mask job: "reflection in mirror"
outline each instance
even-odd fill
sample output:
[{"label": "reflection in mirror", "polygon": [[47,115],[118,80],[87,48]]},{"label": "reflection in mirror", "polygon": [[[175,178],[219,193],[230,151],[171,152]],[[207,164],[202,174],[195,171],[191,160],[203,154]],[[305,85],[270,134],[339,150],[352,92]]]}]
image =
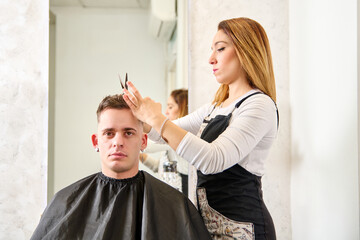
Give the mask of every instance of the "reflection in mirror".
[{"label": "reflection in mirror", "polygon": [[[166,144],[161,144],[150,142],[144,152],[140,154],[140,160],[143,164],[151,169],[158,174],[158,178],[180,191],[184,194],[188,196],[188,179],[189,165],[188,161],[184,159],[176,153],[176,151]],[[162,126],[169,120],[173,121],[186,116],[188,113],[188,89],[175,89],[170,94],[168,98],[165,114],[167,118]],[[155,153],[160,153],[160,156],[151,156]]]},{"label": "reflection in mirror", "polygon": [[[150,0],[131,1],[50,0],[50,11],[51,19],[49,33],[50,47],[49,56],[49,130],[48,201],[58,191],[64,187],[90,174],[100,171],[100,160],[98,154],[93,149],[90,137],[97,129],[96,114],[96,109],[99,103],[104,96],[121,92],[118,74],[123,77],[127,73],[130,80],[134,82],[144,96],[150,96],[156,101],[161,102],[165,113],[167,99],[172,89],[187,87],[185,66],[187,65],[183,40],[186,36],[183,29],[186,23],[183,23],[185,9],[182,5],[185,1],[168,1],[169,6],[155,10]],[[164,16],[174,16],[169,20],[161,21],[161,10],[165,10]]]}]

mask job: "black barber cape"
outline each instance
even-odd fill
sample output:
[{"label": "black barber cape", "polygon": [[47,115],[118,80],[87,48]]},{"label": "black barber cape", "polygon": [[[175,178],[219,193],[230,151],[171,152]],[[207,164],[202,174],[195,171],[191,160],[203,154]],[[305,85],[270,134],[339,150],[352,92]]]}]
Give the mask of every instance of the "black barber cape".
[{"label": "black barber cape", "polygon": [[107,177],[101,173],[91,175],[59,191],[44,211],[39,224],[31,239],[65,239],[88,239],[105,240],[122,239],[126,240],[137,239],[155,240],[188,239],[200,240],[205,239],[211,239],[202,219],[197,210],[187,197],[170,186],[153,177],[146,172],[140,171],[137,175],[132,178],[119,180]]}]

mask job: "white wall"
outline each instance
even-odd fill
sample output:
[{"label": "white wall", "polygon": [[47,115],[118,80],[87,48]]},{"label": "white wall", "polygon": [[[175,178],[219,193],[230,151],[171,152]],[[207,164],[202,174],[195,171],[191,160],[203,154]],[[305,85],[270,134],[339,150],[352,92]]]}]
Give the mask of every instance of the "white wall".
[{"label": "white wall", "polygon": [[46,202],[47,138],[47,113],[48,104],[47,99],[48,81],[48,1],[38,0],[26,0],[22,1],[0,1],[0,137],[0,239],[14,240],[29,239],[33,230],[36,226]]},{"label": "white wall", "polygon": [[188,38],[189,40],[188,33],[188,0],[177,0],[177,25],[176,29],[177,39],[177,58],[176,65],[177,63],[176,70],[177,68],[176,75],[176,88],[188,88]]},{"label": "white wall", "polygon": [[357,77],[357,0],[344,1],[336,0],[329,1],[311,0],[298,1],[290,0],[290,69],[292,136],[291,200],[293,240],[331,239],[347,239],[352,240],[359,239],[359,197],[358,160]]},{"label": "white wall", "polygon": [[148,10],[122,9],[124,10],[103,9],[54,8],[52,10],[56,16],[55,98],[54,179],[53,186],[49,186],[51,192],[55,192],[79,179],[96,172],[100,171],[100,160],[98,154],[94,152],[91,142],[91,134],[96,132],[96,108],[104,96],[121,92],[118,74],[125,80],[125,73],[129,73],[129,78],[145,96],[151,96],[157,101],[166,102],[165,75],[165,52],[164,44],[153,38],[148,32]]},{"label": "white wall", "polygon": [[264,199],[271,213],[276,227],[277,235],[279,240],[291,240],[290,197],[290,138],[289,99],[288,80],[289,75],[288,64],[289,60],[288,41],[288,1],[280,0],[268,0],[264,1],[256,0],[231,1],[215,0],[210,1],[206,0],[189,0],[189,41],[190,55],[189,64],[190,78],[189,83],[190,105],[191,111],[205,103],[211,101],[219,85],[217,83],[212,73],[212,68],[208,61],[211,51],[210,49],[213,38],[217,30],[217,24],[222,20],[235,17],[248,17],[258,21],[265,29],[268,35],[273,57],[275,75],[277,87],[277,101],[280,113],[280,126],[278,138],[273,147],[271,153],[268,158],[266,169],[266,173],[263,180]]}]

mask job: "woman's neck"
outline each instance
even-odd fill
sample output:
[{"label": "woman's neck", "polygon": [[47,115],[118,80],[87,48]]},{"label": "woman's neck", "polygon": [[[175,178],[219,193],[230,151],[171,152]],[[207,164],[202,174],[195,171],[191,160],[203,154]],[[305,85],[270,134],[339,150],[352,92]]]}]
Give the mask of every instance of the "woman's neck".
[{"label": "woman's neck", "polygon": [[226,107],[228,106],[234,101],[245,94],[251,90],[255,89],[253,88],[246,82],[247,83],[238,84],[234,84],[236,83],[229,84],[229,97],[223,102],[222,107]]}]

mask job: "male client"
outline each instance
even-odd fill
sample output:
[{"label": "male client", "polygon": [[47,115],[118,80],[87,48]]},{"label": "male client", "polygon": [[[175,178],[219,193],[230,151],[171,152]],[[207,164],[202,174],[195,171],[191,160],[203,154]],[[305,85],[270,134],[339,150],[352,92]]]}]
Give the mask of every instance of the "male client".
[{"label": "male client", "polygon": [[121,95],[106,96],[100,104],[97,111],[98,129],[97,134],[92,135],[93,145],[100,155],[102,172],[88,176],[61,190],[56,194],[45,210],[38,226],[30,239],[102,239],[107,240],[116,239],[152,239],[156,240],[183,239],[211,239],[201,217],[191,202],[181,193],[145,172],[138,169],[139,152],[147,147],[147,135],[143,133],[143,124],[134,116]]}]

